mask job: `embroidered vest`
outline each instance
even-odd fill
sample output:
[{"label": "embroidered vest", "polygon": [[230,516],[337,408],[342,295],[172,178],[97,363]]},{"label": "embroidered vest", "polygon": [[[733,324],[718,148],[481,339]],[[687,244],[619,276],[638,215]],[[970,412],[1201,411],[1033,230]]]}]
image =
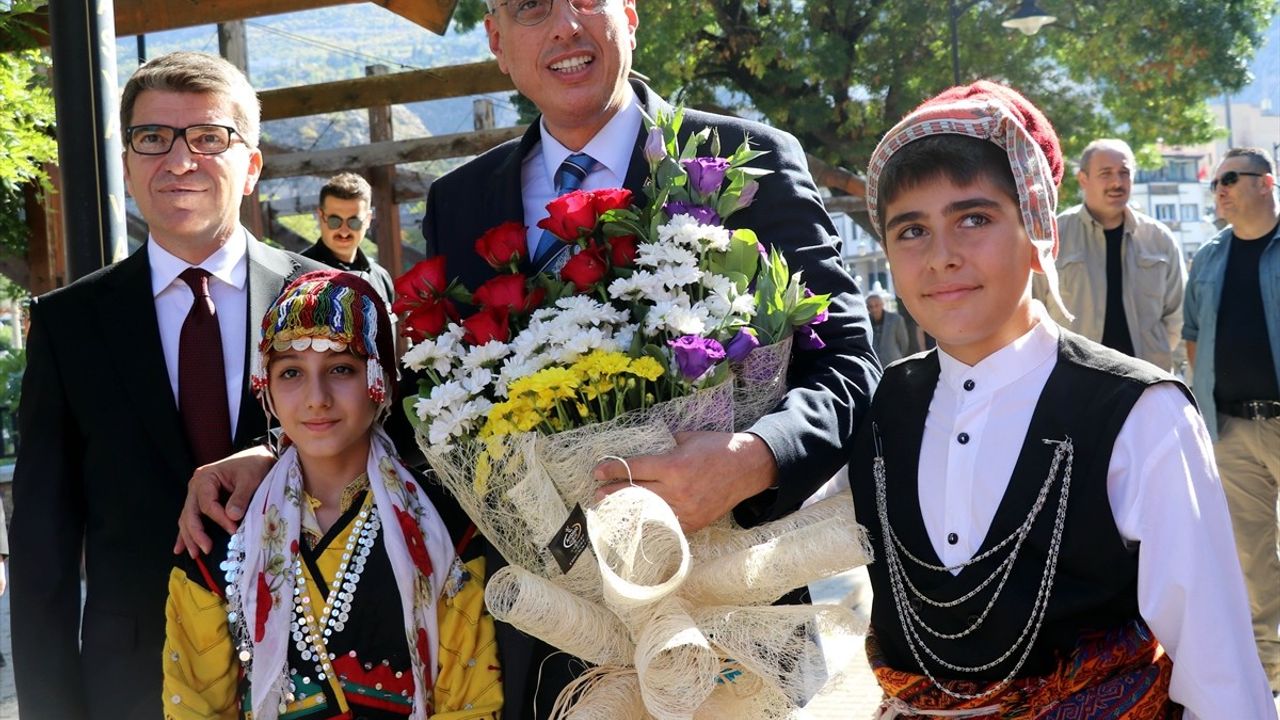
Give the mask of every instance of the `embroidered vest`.
[{"label": "embroidered vest", "polygon": [[[1106,479],[1115,439],[1139,396],[1151,384],[1177,381],[1152,367],[1063,330],[1060,337],[1058,360],[1038,400],[1010,481],[977,557],[1016,531],[1029,515],[1052,464],[1057,447],[1042,440],[1073,440],[1072,472],[1056,572],[1049,594],[1043,624],[1018,677],[1046,674],[1073,647],[1081,631],[1110,629],[1137,617],[1137,546],[1124,542],[1116,528],[1107,493]],[[892,591],[877,508],[873,463],[876,453],[871,424],[877,426],[885,460],[887,520],[907,551],[925,563],[941,565],[926,532],[919,504],[917,477],[925,417],[940,375],[937,352],[911,358],[887,369],[856,441],[850,475],[858,520],[869,530],[877,560],[868,567],[874,590],[872,626],[890,667],[919,674],[923,670],[909,647]],[[921,639],[944,660],[965,667],[982,666],[1002,656],[1027,628],[1050,554],[1054,523],[1062,490],[1063,462],[998,599],[977,629],[962,638],[942,639],[920,630]],[[956,574],[925,569],[904,558],[907,577],[923,595],[935,601],[952,601],[973,592],[1008,557],[1011,544]],[[979,619],[1001,579],[997,578],[955,607],[933,607],[906,591],[907,601],[924,622],[941,633],[957,634]],[[992,680],[1004,679],[1022,655],[1025,639],[1011,655],[986,671],[967,673],[946,669],[920,650],[918,655],[935,677]]]}]

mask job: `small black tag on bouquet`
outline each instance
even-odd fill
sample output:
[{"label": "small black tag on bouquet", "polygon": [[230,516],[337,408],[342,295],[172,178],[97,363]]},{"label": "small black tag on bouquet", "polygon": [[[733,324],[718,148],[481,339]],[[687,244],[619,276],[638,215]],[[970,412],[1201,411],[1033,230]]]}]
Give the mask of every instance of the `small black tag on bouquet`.
[{"label": "small black tag on bouquet", "polygon": [[559,565],[563,573],[568,573],[588,544],[587,527],[585,514],[580,504],[576,504],[567,519],[547,547]]}]

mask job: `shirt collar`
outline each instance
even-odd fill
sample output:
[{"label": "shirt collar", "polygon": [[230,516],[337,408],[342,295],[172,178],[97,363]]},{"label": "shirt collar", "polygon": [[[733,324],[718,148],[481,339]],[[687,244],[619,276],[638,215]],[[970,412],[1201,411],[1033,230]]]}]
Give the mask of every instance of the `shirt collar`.
[{"label": "shirt collar", "polygon": [[342,261],[321,239],[317,239],[311,257],[333,267],[346,271],[355,270],[366,272],[370,270],[370,262],[360,248],[357,246],[355,255],[351,262]]},{"label": "shirt collar", "polygon": [[[625,179],[635,145],[642,123],[642,113],[636,97],[632,90],[629,102],[610,119],[580,151],[589,155],[620,179]],[[549,186],[554,187],[554,177],[561,164],[573,152],[556,140],[547,129],[543,120],[540,124],[543,163]]]},{"label": "shirt collar", "polygon": [[[1043,304],[1033,300],[1037,322],[1029,331],[973,366],[969,366],[949,355],[939,347],[940,382],[954,394],[965,392],[971,396],[989,394],[1014,383],[1033,370],[1057,356],[1060,331],[1056,323],[1049,317]],[[973,381],[972,390],[966,390],[965,386],[967,381]]]},{"label": "shirt collar", "polygon": [[[216,251],[196,266],[204,269],[223,282],[239,290],[244,288],[247,275],[247,231],[240,228]],[[157,296],[174,282],[182,272],[193,266],[161,247],[152,237],[148,235],[148,258],[150,269],[153,297]]]}]

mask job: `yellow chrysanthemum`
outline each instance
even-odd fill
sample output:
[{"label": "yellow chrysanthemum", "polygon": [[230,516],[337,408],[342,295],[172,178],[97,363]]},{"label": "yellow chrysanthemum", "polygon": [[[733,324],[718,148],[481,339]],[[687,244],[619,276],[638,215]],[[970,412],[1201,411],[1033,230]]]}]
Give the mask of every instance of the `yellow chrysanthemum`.
[{"label": "yellow chrysanthemum", "polygon": [[660,363],[650,356],[644,356],[631,360],[626,372],[649,381],[653,381],[664,374],[664,369]]}]

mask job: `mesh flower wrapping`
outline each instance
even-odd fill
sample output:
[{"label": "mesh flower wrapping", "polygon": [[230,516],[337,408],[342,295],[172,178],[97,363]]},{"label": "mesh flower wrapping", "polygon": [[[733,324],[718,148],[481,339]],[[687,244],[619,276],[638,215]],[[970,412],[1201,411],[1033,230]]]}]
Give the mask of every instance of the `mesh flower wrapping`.
[{"label": "mesh flower wrapping", "polygon": [[[558,716],[691,718],[704,712],[791,707],[804,695],[814,635],[801,632],[782,654],[748,658],[742,626],[719,615],[751,607],[750,626],[769,625],[767,635],[791,637],[829,611],[771,615],[767,605],[795,587],[868,561],[870,555],[849,507],[827,504],[763,529],[742,530],[729,517],[687,539],[667,503],[648,491],[627,487],[596,504],[593,468],[603,459],[670,452],[680,431],[731,432],[747,428],[778,405],[785,393],[793,335],[825,320],[828,297],[808,290],[777,250],[767,251],[751,230],[726,228],[722,221],[754,200],[763,171],[748,164],[762,154],[745,143],[722,159],[717,138],[707,129],[679,143],[680,112],[652,123],[644,154],[650,169],[643,207],[625,190],[578,191],[553,200],[540,227],[560,234],[570,258],[559,271],[523,275],[512,252],[493,252],[493,233],[485,233],[476,248],[499,274],[471,295],[455,281],[442,289],[440,258],[433,258],[421,282],[398,282],[397,287],[426,289],[398,303],[411,314],[416,307],[430,308],[433,326],[445,303],[475,306],[475,312],[418,338],[403,360],[422,377],[418,395],[404,405],[433,472],[510,565],[490,578],[486,600],[494,616],[598,666],[560,697]],[[575,557],[560,551],[586,533]],[[853,629],[851,615],[829,625]]]}]

